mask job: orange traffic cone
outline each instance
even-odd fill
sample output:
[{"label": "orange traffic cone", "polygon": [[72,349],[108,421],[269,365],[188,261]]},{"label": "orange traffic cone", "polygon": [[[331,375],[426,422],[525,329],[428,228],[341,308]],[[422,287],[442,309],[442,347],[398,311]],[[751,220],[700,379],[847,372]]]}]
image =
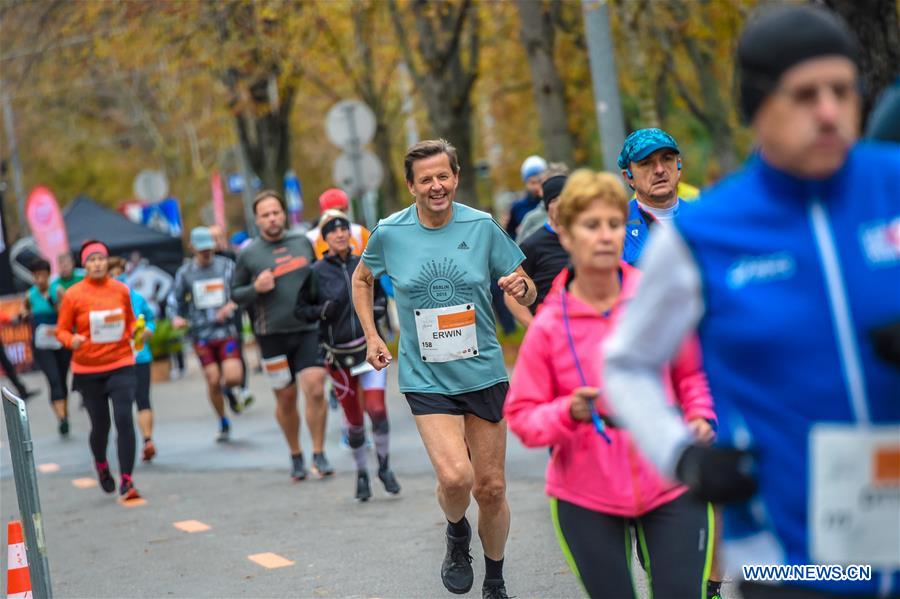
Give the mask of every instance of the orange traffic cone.
[{"label": "orange traffic cone", "polygon": [[22,525],[20,521],[9,521],[8,526],[8,556],[7,595],[8,599],[28,599],[33,598],[25,545],[24,541]]}]

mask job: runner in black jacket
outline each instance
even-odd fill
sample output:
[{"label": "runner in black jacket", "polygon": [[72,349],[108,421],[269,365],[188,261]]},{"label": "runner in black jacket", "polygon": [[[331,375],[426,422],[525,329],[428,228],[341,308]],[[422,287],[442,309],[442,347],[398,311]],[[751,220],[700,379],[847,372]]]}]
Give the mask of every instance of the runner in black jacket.
[{"label": "runner in black jacket", "polygon": [[[360,259],[350,251],[350,220],[342,213],[331,211],[321,226],[321,233],[329,248],[323,259],[312,265],[312,273],[298,295],[295,312],[298,319],[310,322],[319,322],[320,338],[325,356],[325,363],[349,425],[349,444],[353,451],[358,470],[356,490],[356,499],[365,501],[372,497],[366,463],[367,459],[363,407],[370,417],[379,466],[378,475],[388,493],[399,493],[400,487],[388,464],[389,432],[385,396],[386,369],[375,371],[366,361],[366,343],[359,320],[352,304],[351,277]],[[375,316],[377,320],[385,312],[386,296],[376,283]],[[362,388],[362,400],[358,391]]]}]

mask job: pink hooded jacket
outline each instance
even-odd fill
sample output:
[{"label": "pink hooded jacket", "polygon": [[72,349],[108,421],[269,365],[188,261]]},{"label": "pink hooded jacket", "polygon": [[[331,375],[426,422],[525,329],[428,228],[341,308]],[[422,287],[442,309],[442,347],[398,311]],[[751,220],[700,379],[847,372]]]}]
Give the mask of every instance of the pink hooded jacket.
[{"label": "pink hooded jacket", "polygon": [[[614,417],[603,397],[601,348],[635,291],[641,274],[622,261],[622,290],[618,303],[604,316],[566,291],[570,270],[561,271],[527,332],[520,349],[504,411],[510,429],[529,447],[552,446],[552,453],[546,474],[546,490],[549,495],[591,510],[623,517],[637,517],[675,499],[686,491],[686,487],[663,477],[635,446],[629,433],[617,428],[607,427],[606,432],[612,441],[610,445],[595,430],[592,423],[573,420],[569,411],[571,393],[582,385],[570,346],[563,316],[562,297],[566,295],[571,335],[588,385],[602,389],[598,404],[600,413]],[[686,342],[675,361],[667,366],[663,379],[669,400],[680,407],[686,421],[698,418],[715,420],[712,400],[702,365],[699,343],[692,337]]]}]

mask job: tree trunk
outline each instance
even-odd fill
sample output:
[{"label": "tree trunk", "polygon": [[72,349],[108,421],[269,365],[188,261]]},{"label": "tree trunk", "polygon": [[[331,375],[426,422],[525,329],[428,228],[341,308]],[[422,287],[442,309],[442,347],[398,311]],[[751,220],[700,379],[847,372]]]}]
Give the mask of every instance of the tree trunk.
[{"label": "tree trunk", "polygon": [[532,80],[532,87],[540,123],[540,128],[546,155],[549,160],[568,164],[572,164],[574,143],[572,134],[569,129],[564,86],[554,61],[554,25],[548,11],[544,10],[544,4],[539,0],[518,0],[517,4],[521,20],[520,37],[526,51]]},{"label": "tree trunk", "polygon": [[622,32],[621,37],[626,49],[626,58],[629,70],[628,76],[634,81],[636,89],[636,101],[638,109],[638,124],[633,128],[659,127],[661,122],[658,108],[661,98],[660,89],[665,86],[665,70],[658,67],[651,69],[648,64],[645,37],[652,34],[644,19],[654,18],[653,5],[645,1],[632,0],[617,3],[613,5],[617,10],[620,28]]},{"label": "tree trunk", "polygon": [[289,105],[282,105],[277,111],[270,111],[260,115],[240,115],[235,118],[240,142],[251,169],[260,179],[264,189],[273,189],[281,193],[283,192],[283,178],[290,165],[290,152]]},{"label": "tree trunk", "polygon": [[864,123],[882,90],[888,87],[897,75],[897,66],[900,62],[900,22],[896,0],[823,0],[826,5],[841,16],[849,25],[859,41],[860,55],[860,70],[864,84],[862,114]]},{"label": "tree trunk", "polygon": [[[476,80],[479,48],[477,15],[470,0],[454,3],[442,3],[437,17],[430,16],[430,4],[424,0],[416,0],[410,6],[415,17],[418,41],[417,46],[419,61],[414,60],[404,19],[394,0],[388,3],[398,42],[404,53],[408,67],[418,89],[423,95],[434,137],[442,137],[457,147],[461,171],[457,199],[461,202],[478,207],[481,203],[476,192],[476,178],[474,166],[472,89]],[[464,62],[461,48],[466,42],[467,56]],[[421,67],[414,66],[421,62]]]},{"label": "tree trunk", "polygon": [[383,208],[387,215],[405,206],[406,190],[399,187],[393,168],[392,143],[390,132],[390,125],[382,120],[378,120],[376,112],[376,128],[373,141],[375,153],[383,165],[384,177],[380,188]]}]

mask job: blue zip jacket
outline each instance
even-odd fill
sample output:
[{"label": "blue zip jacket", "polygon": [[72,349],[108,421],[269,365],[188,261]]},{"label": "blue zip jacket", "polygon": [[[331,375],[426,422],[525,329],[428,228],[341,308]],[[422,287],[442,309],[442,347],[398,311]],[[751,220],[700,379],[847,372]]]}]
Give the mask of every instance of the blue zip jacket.
[{"label": "blue zip jacket", "polygon": [[[871,331],[900,320],[900,145],[858,144],[851,151],[844,166],[828,180],[814,182],[797,179],[770,167],[758,156],[752,157],[744,169],[703,193],[701,201],[683,206],[674,223],[692,251],[701,275],[705,313],[698,326],[705,366],[719,418],[719,442],[726,446],[751,446],[758,459],[759,493],[750,503],[726,509],[724,527],[728,558],[739,563],[813,564],[809,483],[812,479],[810,433],[814,423],[838,423],[858,427],[900,423],[900,370],[877,357],[870,339]],[[900,592],[900,575],[874,571],[870,582],[803,582],[804,586],[845,594]],[[773,561],[758,561],[762,553]]]},{"label": "blue zip jacket", "polygon": [[[635,197],[629,203],[629,212],[626,224],[626,235],[623,250],[623,260],[634,267],[642,253],[650,234],[652,227],[656,225],[656,220],[652,215],[641,208]],[[679,211],[686,202],[678,197]]]}]

